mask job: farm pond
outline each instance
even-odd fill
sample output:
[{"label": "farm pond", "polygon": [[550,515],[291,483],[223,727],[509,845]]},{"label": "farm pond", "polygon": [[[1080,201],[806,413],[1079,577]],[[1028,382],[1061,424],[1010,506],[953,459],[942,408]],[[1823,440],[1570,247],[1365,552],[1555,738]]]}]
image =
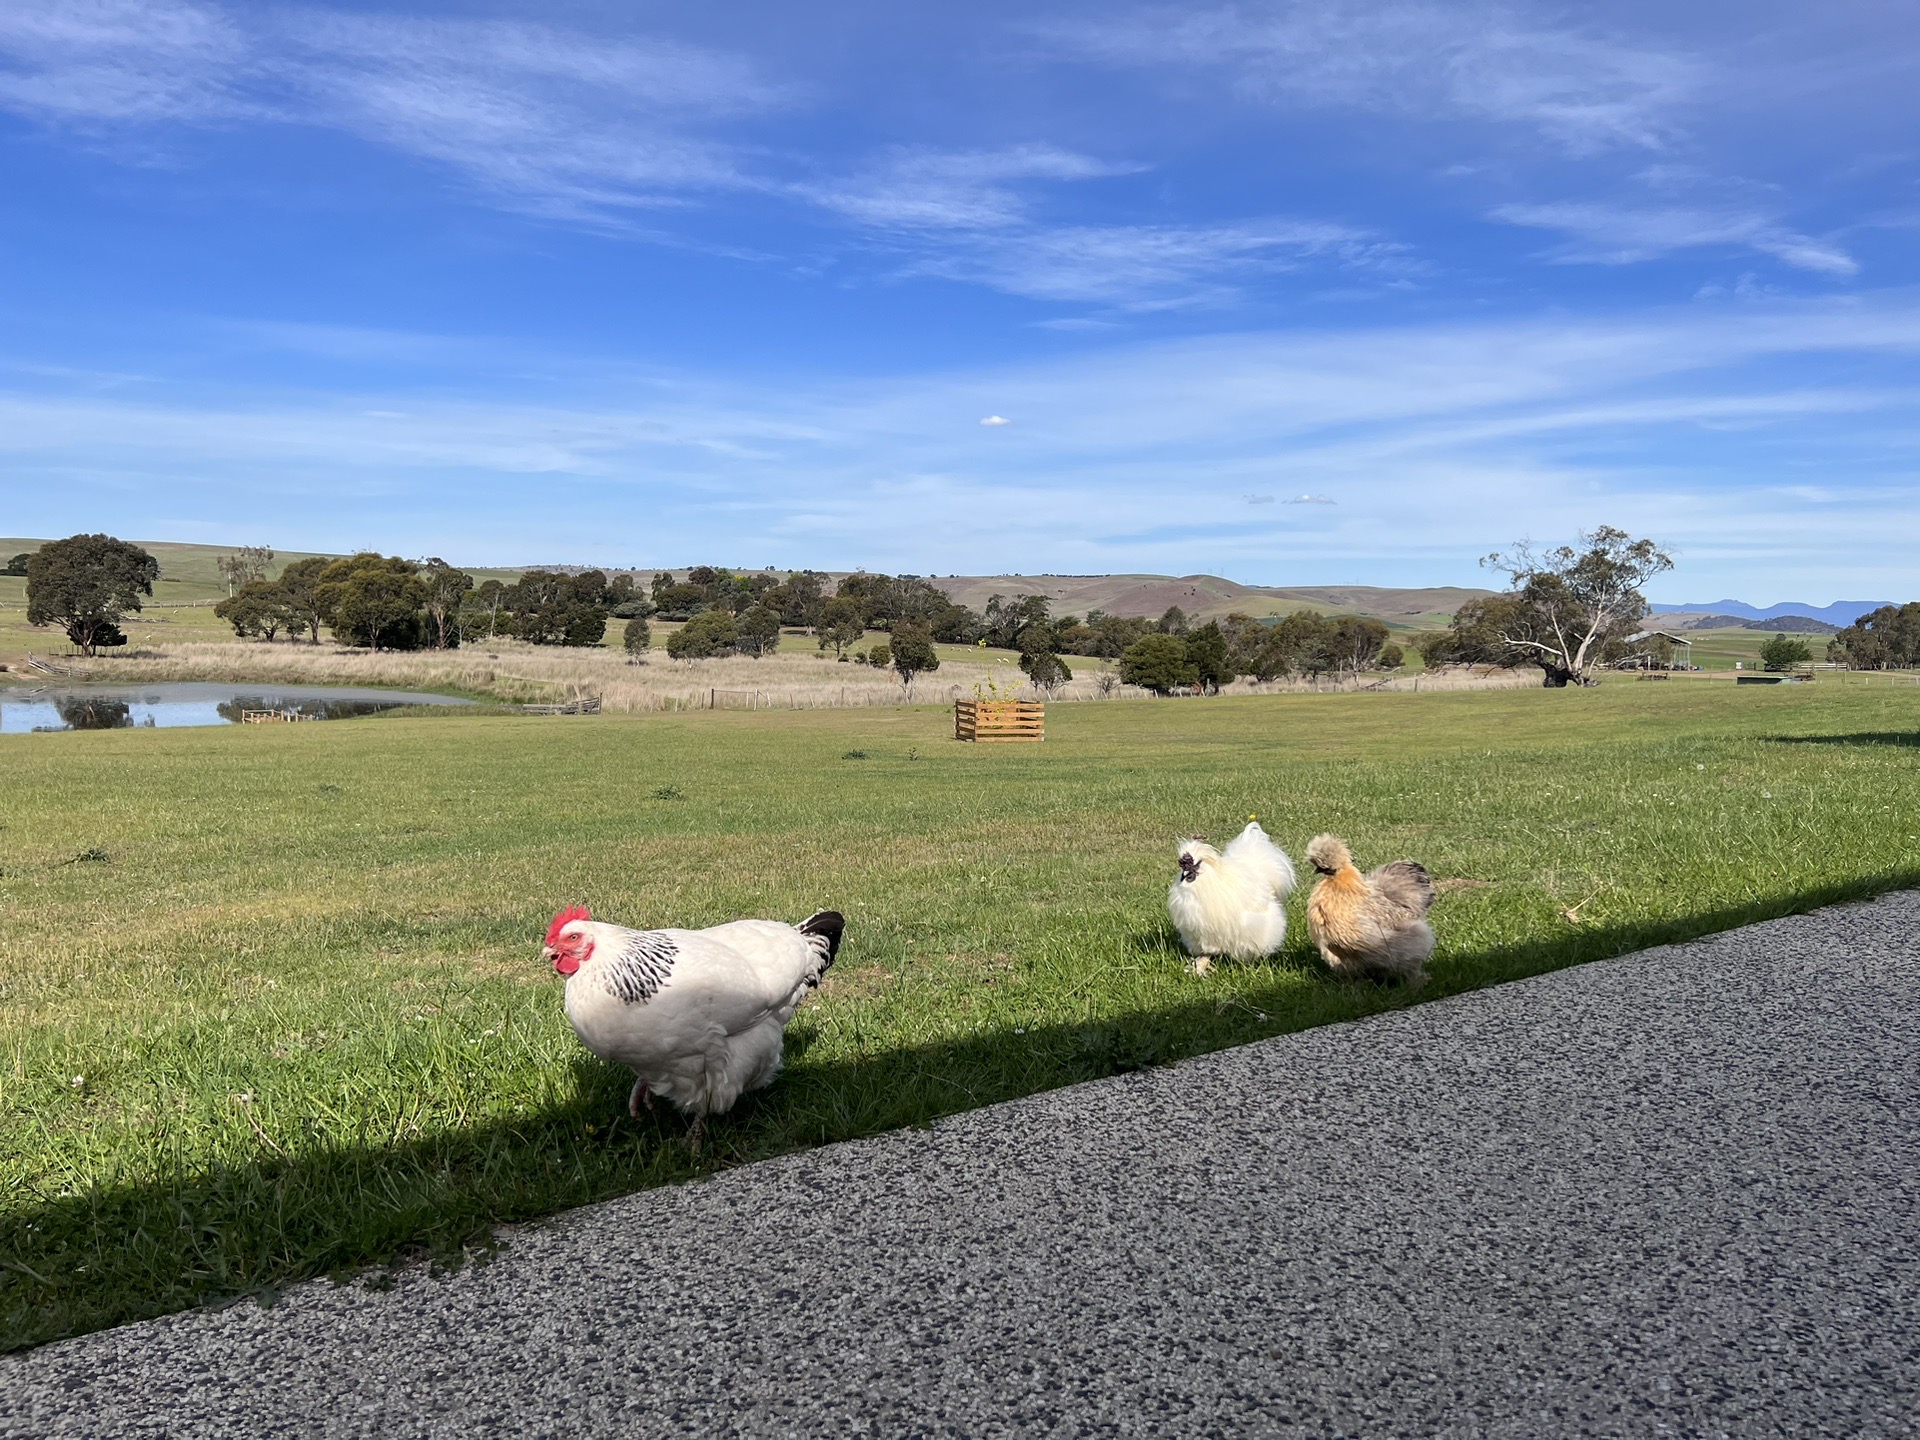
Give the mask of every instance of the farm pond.
[{"label": "farm pond", "polygon": [[58,684],[28,689],[0,689],[0,734],[126,728],[163,728],[236,724],[254,720],[325,720],[349,718],[412,705],[468,705],[473,701],[444,695],[371,688],[194,682],[171,682],[147,684]]}]

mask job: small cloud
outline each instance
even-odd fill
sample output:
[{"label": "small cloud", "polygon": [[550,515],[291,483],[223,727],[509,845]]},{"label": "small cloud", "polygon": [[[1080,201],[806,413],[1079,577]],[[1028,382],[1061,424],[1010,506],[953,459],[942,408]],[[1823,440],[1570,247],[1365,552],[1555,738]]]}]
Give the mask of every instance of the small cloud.
[{"label": "small cloud", "polygon": [[1264,505],[1274,503],[1275,497],[1271,495],[1262,495],[1248,494],[1244,498],[1248,505]]},{"label": "small cloud", "polygon": [[1731,298],[1742,300],[1758,300],[1776,297],[1784,293],[1780,286],[1762,283],[1753,272],[1745,272],[1730,286],[1716,281],[1705,284],[1697,291],[1694,298],[1700,300]]},{"label": "small cloud", "polygon": [[1333,505],[1338,503],[1329,497],[1308,494],[1304,494],[1291,498],[1284,503],[1295,505],[1309,504],[1314,505]]},{"label": "small cloud", "polygon": [[1640,209],[1602,204],[1557,203],[1534,205],[1512,204],[1498,206],[1490,213],[1493,219],[1522,226],[1559,230],[1571,238],[1543,257],[1555,263],[1622,265],[1651,261],[1682,250],[1706,247],[1744,247],[1797,268],[1838,277],[1853,277],[1861,267],[1839,245],[1790,231],[1762,212],[1675,207]]},{"label": "small cloud", "polygon": [[978,422],[981,427],[1003,427],[1013,424],[1008,418],[996,414],[984,417]]}]

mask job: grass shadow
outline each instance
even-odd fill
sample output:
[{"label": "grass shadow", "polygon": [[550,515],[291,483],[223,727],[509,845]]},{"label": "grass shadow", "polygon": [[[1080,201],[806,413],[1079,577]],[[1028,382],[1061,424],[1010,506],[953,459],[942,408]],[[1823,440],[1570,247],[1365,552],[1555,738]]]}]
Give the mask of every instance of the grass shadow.
[{"label": "grass shadow", "polygon": [[1773,735],[1764,738],[1774,743],[1843,746],[1886,746],[1910,748],[1920,748],[1920,729],[1913,732],[1874,732],[1843,734],[1799,735]]},{"label": "grass shadow", "polygon": [[[1420,991],[1345,983],[1282,958],[1256,988],[1090,1022],[984,1034],[809,1067],[803,1031],[795,1033],[786,1076],[709,1127],[707,1150],[696,1157],[684,1144],[685,1123],[667,1107],[633,1120],[626,1115],[627,1074],[580,1055],[570,1098],[534,1114],[409,1141],[259,1157],[247,1164],[189,1170],[49,1200],[23,1212],[0,1240],[0,1351],[249,1294],[269,1301],[286,1285],[312,1276],[357,1274],[378,1284],[384,1267],[413,1261],[455,1266],[486,1255],[496,1227],[653,1186],[675,1183],[778,1154],[926,1123],[972,1108],[1131,1070],[1168,1064],[1233,1045],[1399,1008],[1620,954],[1920,884],[1919,866],[1662,921],[1577,929],[1546,940],[1449,958]],[[1135,951],[1178,953],[1163,930],[1137,934]]]}]

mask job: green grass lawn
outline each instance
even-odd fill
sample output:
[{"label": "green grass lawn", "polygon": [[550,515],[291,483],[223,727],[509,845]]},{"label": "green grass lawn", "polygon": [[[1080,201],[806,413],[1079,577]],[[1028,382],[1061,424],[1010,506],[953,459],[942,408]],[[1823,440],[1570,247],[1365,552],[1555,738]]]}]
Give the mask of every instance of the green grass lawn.
[{"label": "green grass lawn", "polygon": [[[597,719],[399,718],[306,726],[8,736],[0,741],[0,1255],[0,1349],[375,1262],[460,1254],[503,1223],[803,1146],[885,1130],[1026,1093],[1920,881],[1920,692],[1823,684],[1799,687],[1609,685],[1593,691],[1297,696],[1056,706],[1045,746],[961,746],[940,709],[714,713]],[[549,915],[581,900],[600,917],[642,926],[841,908],[850,921],[841,963],[793,1023],[784,1078],[715,1124],[697,1161],[676,1118],[625,1119],[626,1077],[580,1050],[537,946]],[[1176,831],[1231,835],[1252,811],[1295,854],[1321,828],[1348,836],[1363,864],[1414,855],[1442,877],[1433,980],[1420,995],[1334,981],[1309,953],[1297,894],[1294,937],[1277,961],[1191,977],[1164,915]]]},{"label": "green grass lawn", "polygon": [[[1691,650],[1692,662],[1709,671],[1733,670],[1736,661],[1743,662],[1746,670],[1760,669],[1760,649],[1777,632],[1733,628],[1686,631],[1687,638],[1692,642]],[[1814,660],[1825,660],[1827,637],[1822,635],[1803,635],[1798,637],[1806,642]]]},{"label": "green grass lawn", "polygon": [[[213,614],[212,606],[225,590],[193,580],[177,581],[162,577],[140,614],[128,617],[125,627],[131,650],[169,642],[231,640],[235,635],[230,625]],[[25,578],[0,575],[0,663],[19,664],[29,651],[42,655],[64,656],[73,649],[65,634],[55,626],[30,627],[26,621]]]}]

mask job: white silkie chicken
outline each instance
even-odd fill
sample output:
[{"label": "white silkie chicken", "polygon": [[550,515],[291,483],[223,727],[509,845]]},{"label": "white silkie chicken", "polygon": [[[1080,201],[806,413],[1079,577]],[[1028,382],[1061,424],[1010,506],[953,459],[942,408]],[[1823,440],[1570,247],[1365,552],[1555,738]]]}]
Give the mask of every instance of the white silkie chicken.
[{"label": "white silkie chicken", "polygon": [[1192,960],[1195,975],[1210,973],[1215,955],[1244,962],[1275,954],[1284,942],[1287,924],[1285,901],[1296,883],[1293,865],[1252,817],[1243,832],[1220,851],[1197,837],[1178,841],[1180,877],[1169,890],[1168,911]]},{"label": "white silkie chicken", "polygon": [[637,1078],[628,1103],[633,1116],[657,1094],[694,1117],[688,1143],[697,1149],[707,1116],[728,1111],[744,1091],[770,1085],[782,1063],[784,1030],[798,1005],[833,962],[845,927],[842,914],[820,911],[798,926],[767,920],[741,920],[704,929],[639,931],[592,920],[586,907],[573,907],[554,916],[542,953],[567,980],[564,1006],[580,1040],[595,1055],[632,1069]]}]

